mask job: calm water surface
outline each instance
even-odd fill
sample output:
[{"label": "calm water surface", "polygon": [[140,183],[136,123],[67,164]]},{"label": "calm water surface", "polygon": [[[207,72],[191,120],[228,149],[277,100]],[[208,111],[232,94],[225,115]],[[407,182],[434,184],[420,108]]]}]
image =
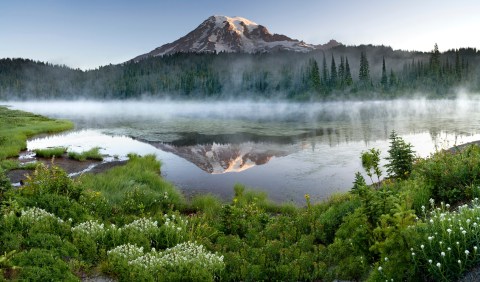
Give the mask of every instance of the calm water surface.
[{"label": "calm water surface", "polygon": [[313,199],[321,200],[336,192],[349,191],[356,171],[362,171],[360,157],[361,152],[373,147],[380,149],[384,158],[387,154],[389,133],[393,130],[413,145],[418,156],[425,157],[437,150],[473,141],[480,139],[480,101],[468,99],[452,100],[413,100],[315,103],[304,104],[292,103],[263,103],[245,102],[216,103],[158,101],[132,102],[2,102],[12,107],[52,117],[72,120],[76,126],[74,131],[41,138],[32,139],[28,143],[28,149],[65,146],[74,151],[81,151],[97,146],[102,147],[102,153],[124,159],[128,153],[155,154],[162,163],[162,175],[187,193],[201,193],[210,192],[227,198],[232,195],[234,183],[240,183],[267,192],[271,198],[277,201],[291,201],[302,204],[304,193],[310,193]]}]

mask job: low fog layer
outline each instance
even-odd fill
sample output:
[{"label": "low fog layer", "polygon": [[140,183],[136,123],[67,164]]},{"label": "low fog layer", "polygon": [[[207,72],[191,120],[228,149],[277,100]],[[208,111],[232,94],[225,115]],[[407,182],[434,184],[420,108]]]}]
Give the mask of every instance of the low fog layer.
[{"label": "low fog layer", "polygon": [[236,102],[184,102],[163,100],[143,101],[111,101],[107,102],[87,101],[10,102],[6,101],[0,103],[14,108],[49,116],[67,118],[126,119],[138,118],[165,119],[182,117],[199,118],[258,120],[302,121],[313,122],[346,120],[353,121],[369,119],[383,119],[403,117],[408,118],[429,116],[430,117],[440,116],[453,118],[468,115],[480,109],[480,99],[468,98],[460,98],[453,100],[429,100],[425,99],[378,101],[343,102],[305,103],[273,102],[252,102],[248,101]]}]

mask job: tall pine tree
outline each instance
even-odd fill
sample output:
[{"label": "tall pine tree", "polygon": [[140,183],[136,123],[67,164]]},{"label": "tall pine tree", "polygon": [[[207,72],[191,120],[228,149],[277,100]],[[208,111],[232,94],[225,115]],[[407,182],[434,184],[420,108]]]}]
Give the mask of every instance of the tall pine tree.
[{"label": "tall pine tree", "polygon": [[367,86],[370,82],[370,78],[369,65],[365,52],[362,51],[361,54],[360,60],[359,79],[360,83],[364,86]]},{"label": "tall pine tree", "polygon": [[385,90],[387,88],[388,84],[388,79],[387,75],[385,62],[385,58],[383,57],[382,69],[381,84],[383,89]]},{"label": "tall pine tree", "polygon": [[346,57],[345,60],[345,77],[344,82],[345,80],[345,85],[349,86],[353,85],[353,81],[352,77],[348,60],[348,57]]},{"label": "tall pine tree", "polygon": [[338,84],[342,89],[345,84],[345,65],[344,58],[342,55],[340,58],[340,64],[338,68]]},{"label": "tall pine tree", "polygon": [[332,55],[331,65],[330,76],[330,86],[331,88],[335,88],[337,85],[337,70],[333,54]]},{"label": "tall pine tree", "polygon": [[328,86],[329,80],[329,75],[326,61],[325,54],[323,55],[322,70],[322,83],[324,86]]}]

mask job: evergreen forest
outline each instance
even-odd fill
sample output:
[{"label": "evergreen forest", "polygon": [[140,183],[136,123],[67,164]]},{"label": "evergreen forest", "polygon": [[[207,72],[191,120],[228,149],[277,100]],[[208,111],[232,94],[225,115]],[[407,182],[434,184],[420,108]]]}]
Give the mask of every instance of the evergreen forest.
[{"label": "evergreen forest", "polygon": [[122,64],[103,66],[93,70],[83,70],[26,59],[0,59],[0,100],[57,99],[71,100],[81,98],[98,100],[152,98],[189,99],[277,99],[301,101],[384,99],[407,97],[445,98],[454,97],[461,91],[477,93],[480,88],[480,51],[474,48],[463,48],[441,52],[436,44],[431,52],[421,52],[394,50],[390,47],[369,45],[351,46],[341,45],[325,51],[320,50],[304,53],[281,51],[270,53],[249,54],[243,53],[221,53],[215,54],[181,53],[160,57],[153,57],[137,61],[129,61]]}]

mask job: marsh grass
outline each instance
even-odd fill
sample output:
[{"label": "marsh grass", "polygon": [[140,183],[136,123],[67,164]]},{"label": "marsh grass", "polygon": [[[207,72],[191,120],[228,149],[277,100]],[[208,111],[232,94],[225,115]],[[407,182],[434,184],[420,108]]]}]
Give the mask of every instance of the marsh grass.
[{"label": "marsh grass", "polygon": [[62,155],[66,153],[66,148],[62,147],[57,147],[53,148],[39,149],[34,150],[35,153],[37,157],[46,158],[59,157],[64,156]]},{"label": "marsh grass", "polygon": [[72,159],[79,161],[93,160],[102,161],[103,159],[103,157],[100,152],[100,147],[95,147],[91,149],[80,153],[74,152],[69,152],[68,155],[69,158]]},{"label": "marsh grass", "polygon": [[0,162],[10,157],[14,157],[18,156],[19,152],[26,149],[26,141],[28,138],[38,134],[45,133],[49,134],[68,130],[73,128],[73,123],[65,120],[56,120],[30,113],[17,110],[13,110],[0,106],[0,147],[2,148],[0,151]]}]

